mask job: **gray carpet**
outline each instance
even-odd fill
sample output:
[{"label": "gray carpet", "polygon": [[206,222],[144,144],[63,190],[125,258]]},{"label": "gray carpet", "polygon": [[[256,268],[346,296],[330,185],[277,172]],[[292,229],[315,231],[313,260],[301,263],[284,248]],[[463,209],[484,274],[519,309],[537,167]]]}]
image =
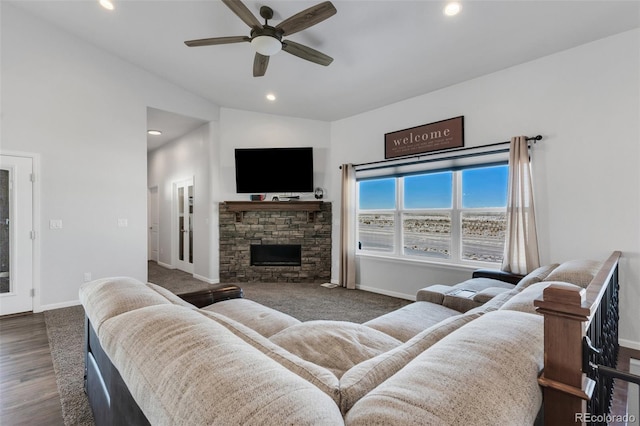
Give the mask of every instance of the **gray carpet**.
[{"label": "gray carpet", "polygon": [[[339,287],[329,289],[316,284],[276,283],[241,283],[245,297],[288,314],[302,321],[325,319],[351,321],[361,323],[410,303],[410,301],[358,290],[349,290]],[[45,311],[45,320],[57,382],[61,400],[63,416],[66,426],[94,425],[93,417],[83,387],[84,364],[83,351],[84,328],[83,324],[84,312],[81,306]],[[191,275],[178,270],[172,270],[159,266],[154,262],[149,262],[149,281],[162,286],[177,294],[206,288],[212,285],[194,279]]]},{"label": "gray carpet", "polygon": [[94,425],[94,421],[88,401],[83,389],[84,369],[83,345],[84,341],[84,310],[80,305],[66,308],[52,310],[44,312],[46,326],[56,379],[61,401],[63,418],[66,426],[77,425]]}]

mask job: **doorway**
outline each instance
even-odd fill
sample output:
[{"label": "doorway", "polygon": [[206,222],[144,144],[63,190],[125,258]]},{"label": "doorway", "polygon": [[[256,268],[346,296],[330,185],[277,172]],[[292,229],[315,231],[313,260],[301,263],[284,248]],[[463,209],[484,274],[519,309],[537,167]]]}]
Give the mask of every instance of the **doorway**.
[{"label": "doorway", "polygon": [[179,269],[189,273],[193,273],[193,216],[194,194],[194,185],[193,178],[174,183],[174,204],[177,217],[175,230],[176,234],[177,250],[175,251],[176,257],[175,265]]},{"label": "doorway", "polygon": [[33,225],[33,158],[24,156],[0,155],[0,315],[5,315],[33,311],[33,258],[34,250],[33,243],[35,236]]}]

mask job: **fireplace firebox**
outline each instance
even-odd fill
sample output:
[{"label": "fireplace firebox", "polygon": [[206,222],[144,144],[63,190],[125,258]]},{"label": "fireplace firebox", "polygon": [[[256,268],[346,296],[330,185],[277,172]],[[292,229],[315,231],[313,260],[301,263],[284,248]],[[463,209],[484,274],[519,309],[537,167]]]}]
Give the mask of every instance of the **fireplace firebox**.
[{"label": "fireplace firebox", "polygon": [[250,247],[250,266],[301,266],[301,252],[302,246],[293,244],[252,244]]}]

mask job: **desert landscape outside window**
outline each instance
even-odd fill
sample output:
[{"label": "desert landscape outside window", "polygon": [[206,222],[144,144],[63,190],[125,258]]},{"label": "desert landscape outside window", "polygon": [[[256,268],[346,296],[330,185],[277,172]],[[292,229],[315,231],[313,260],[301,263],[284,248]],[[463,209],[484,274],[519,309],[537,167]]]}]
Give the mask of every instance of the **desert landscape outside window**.
[{"label": "desert landscape outside window", "polygon": [[358,252],[363,253],[457,263],[474,262],[501,263],[503,254],[505,236],[508,165],[504,164],[476,166],[459,170],[442,170],[408,175],[366,179],[358,181]]}]

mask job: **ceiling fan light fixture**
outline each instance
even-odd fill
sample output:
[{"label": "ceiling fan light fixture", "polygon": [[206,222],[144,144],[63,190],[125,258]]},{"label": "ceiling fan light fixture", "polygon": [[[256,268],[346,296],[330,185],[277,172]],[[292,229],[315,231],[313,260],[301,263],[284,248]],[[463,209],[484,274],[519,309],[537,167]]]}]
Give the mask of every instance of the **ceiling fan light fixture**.
[{"label": "ceiling fan light fixture", "polygon": [[251,40],[251,44],[254,50],[258,53],[265,56],[271,56],[279,52],[282,48],[282,43],[277,38],[270,36],[266,35],[263,35],[255,37]]}]

